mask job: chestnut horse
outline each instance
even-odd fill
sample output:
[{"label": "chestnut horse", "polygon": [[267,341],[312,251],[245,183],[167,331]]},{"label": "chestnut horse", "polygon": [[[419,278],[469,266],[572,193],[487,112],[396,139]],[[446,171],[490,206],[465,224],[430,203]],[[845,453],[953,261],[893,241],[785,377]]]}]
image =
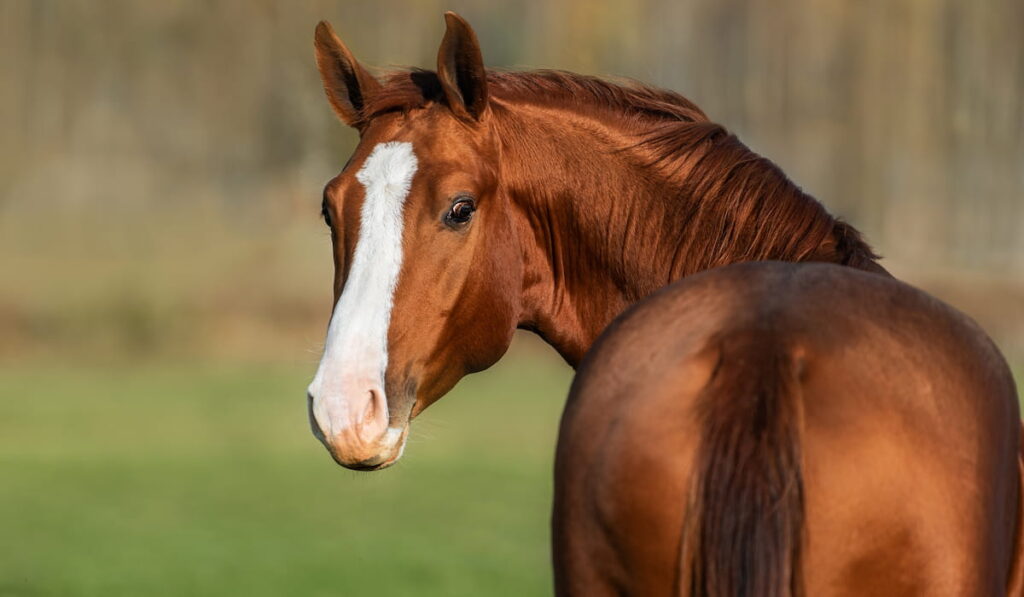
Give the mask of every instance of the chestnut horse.
[{"label": "chestnut horse", "polygon": [[[450,389],[464,375],[487,368],[503,356],[517,327],[535,331],[575,367],[608,324],[628,307],[672,282],[714,267],[755,260],[832,263],[851,267],[834,269],[892,283],[856,230],[831,216],[769,161],[755,154],[680,95],[634,83],[620,84],[564,72],[494,72],[485,70],[476,36],[461,17],[446,13],[447,30],[438,52],[437,71],[397,71],[378,79],[361,65],[325,22],[317,27],[315,43],[317,63],[329,102],[341,120],[359,131],[360,141],[346,167],[325,187],[322,208],[333,242],[335,304],[320,365],[307,393],[312,430],[339,464],[357,470],[378,470],[400,459],[411,420]],[[560,478],[556,514],[556,576],[560,593],[633,590],[634,585],[590,576],[580,565],[590,555],[565,551],[580,547],[566,525],[594,511],[577,511],[577,518],[562,515],[575,507]],[[998,426],[986,430],[985,447],[1012,445],[1017,435]],[[602,557],[626,558],[625,547],[609,543]],[[1001,506],[992,513],[1013,528],[1015,517]],[[650,445],[673,440],[647,434],[632,439]],[[560,473],[573,466],[563,458],[569,443],[560,441]],[[1013,486],[998,495],[1016,495],[1015,476],[999,479]],[[639,365],[648,351],[619,356]],[[685,491],[677,495],[671,512],[682,513]],[[995,567],[1006,562],[1005,552],[992,549]],[[678,364],[656,375],[677,379]],[[642,540],[644,530],[624,528],[619,531]],[[1006,392],[992,395],[992,404],[1005,402]],[[578,392],[572,403],[580,406],[587,398]],[[985,428],[977,418],[960,424]],[[1017,412],[1004,404],[1009,420]]]}]

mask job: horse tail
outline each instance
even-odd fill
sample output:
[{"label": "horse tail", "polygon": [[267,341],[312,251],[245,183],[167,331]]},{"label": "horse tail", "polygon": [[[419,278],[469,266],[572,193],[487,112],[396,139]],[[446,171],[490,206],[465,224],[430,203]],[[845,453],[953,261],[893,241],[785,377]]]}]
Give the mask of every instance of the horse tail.
[{"label": "horse tail", "polygon": [[803,415],[799,380],[800,359],[771,333],[742,331],[718,338],[719,359],[715,370],[696,403],[701,438],[695,457],[681,545],[680,593],[695,597],[802,597],[801,561],[804,518],[804,499],[801,466],[800,428]]}]

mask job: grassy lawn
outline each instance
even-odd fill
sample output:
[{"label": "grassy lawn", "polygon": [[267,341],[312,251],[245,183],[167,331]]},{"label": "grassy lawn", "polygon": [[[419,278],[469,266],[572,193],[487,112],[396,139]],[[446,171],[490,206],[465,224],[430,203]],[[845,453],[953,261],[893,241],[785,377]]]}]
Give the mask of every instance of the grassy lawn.
[{"label": "grassy lawn", "polygon": [[0,595],[446,595],[539,595],[551,593],[547,519],[551,496],[551,465],[557,421],[570,377],[554,354],[519,353],[489,372],[470,377],[416,421],[404,461],[392,469],[367,475],[338,468],[309,433],[303,391],[311,371],[287,367],[230,367],[155,365],[116,369],[65,368],[0,370]]},{"label": "grassy lawn", "polygon": [[570,377],[555,355],[519,349],[490,371],[470,377],[416,421],[406,457],[398,466],[379,473],[357,473],[338,468],[308,432],[303,390],[311,371],[293,367],[222,367],[169,364],[118,368],[0,369],[0,596],[257,595],[549,595],[548,529],[552,457],[557,421]]}]

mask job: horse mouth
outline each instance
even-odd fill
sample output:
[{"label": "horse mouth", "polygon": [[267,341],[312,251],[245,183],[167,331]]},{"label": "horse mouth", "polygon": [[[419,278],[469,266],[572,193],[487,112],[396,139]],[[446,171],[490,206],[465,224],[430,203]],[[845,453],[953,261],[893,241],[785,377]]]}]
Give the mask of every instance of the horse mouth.
[{"label": "horse mouth", "polygon": [[328,450],[331,455],[337,464],[347,469],[362,472],[370,472],[382,470],[394,465],[400,458],[405,445],[401,445],[392,455],[380,460],[373,458],[359,462],[344,461],[332,451]]},{"label": "horse mouth", "polygon": [[372,472],[382,470],[390,467],[397,463],[398,458],[396,457],[378,464],[369,465],[359,464],[344,464],[339,462],[340,465],[351,470],[362,472]]}]

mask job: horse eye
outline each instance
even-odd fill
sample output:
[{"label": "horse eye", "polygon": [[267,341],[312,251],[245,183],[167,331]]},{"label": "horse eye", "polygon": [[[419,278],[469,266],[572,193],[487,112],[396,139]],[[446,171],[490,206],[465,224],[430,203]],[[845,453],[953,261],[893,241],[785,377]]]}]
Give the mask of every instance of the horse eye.
[{"label": "horse eye", "polygon": [[451,225],[463,224],[469,221],[475,211],[475,204],[472,198],[466,197],[461,197],[455,201],[446,216],[446,221]]}]

